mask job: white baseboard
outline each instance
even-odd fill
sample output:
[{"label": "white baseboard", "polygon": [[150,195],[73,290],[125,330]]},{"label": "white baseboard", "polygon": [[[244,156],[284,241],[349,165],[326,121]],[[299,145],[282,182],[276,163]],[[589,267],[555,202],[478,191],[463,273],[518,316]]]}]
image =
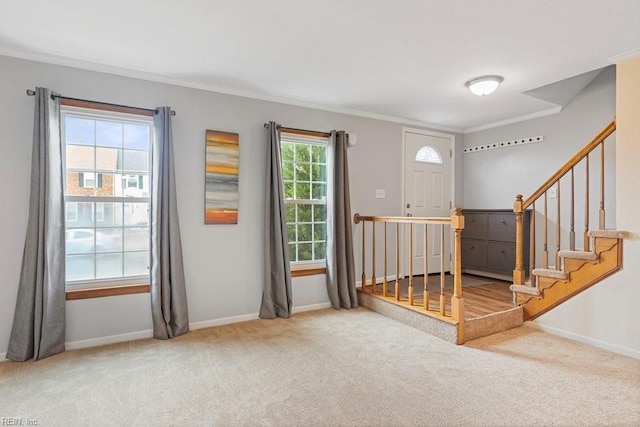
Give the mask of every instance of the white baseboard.
[{"label": "white baseboard", "polygon": [[535,322],[527,322],[527,324],[539,330],[573,340],[579,342],[620,354],[631,357],[636,359],[640,359],[640,351],[621,346],[578,334]]},{"label": "white baseboard", "polygon": [[249,314],[229,317],[197,322],[190,323],[190,330],[195,330],[224,325],[228,324],[237,323],[258,319],[259,317],[258,313],[253,313]]},{"label": "white baseboard", "polygon": [[[252,313],[244,315],[235,316],[198,322],[190,323],[190,330],[195,330],[224,325],[229,324],[242,322],[259,319],[259,313]],[[292,307],[292,313],[299,313],[303,312],[323,309],[332,307],[330,301],[325,303],[322,303],[296,307]]]},{"label": "white baseboard", "polygon": [[324,302],[326,303],[322,303],[309,305],[297,307],[293,307],[292,311],[295,315],[295,313],[300,313],[310,311],[318,310],[322,309],[331,308],[332,306],[331,302]]},{"label": "white baseboard", "polygon": [[[144,330],[128,333],[108,336],[64,343],[66,350],[71,350],[92,347],[141,339],[153,338],[153,330]],[[229,324],[242,322],[259,319],[259,313],[252,313],[243,315],[190,323],[190,330],[195,330]],[[295,307],[292,308],[293,313],[298,313],[329,308],[332,306],[330,302]],[[0,353],[0,362],[7,361],[6,353]]]},{"label": "white baseboard", "polygon": [[122,334],[108,336],[89,339],[70,342],[65,343],[65,350],[71,350],[92,347],[116,343],[149,338],[153,337],[153,330],[143,330],[139,331]]}]

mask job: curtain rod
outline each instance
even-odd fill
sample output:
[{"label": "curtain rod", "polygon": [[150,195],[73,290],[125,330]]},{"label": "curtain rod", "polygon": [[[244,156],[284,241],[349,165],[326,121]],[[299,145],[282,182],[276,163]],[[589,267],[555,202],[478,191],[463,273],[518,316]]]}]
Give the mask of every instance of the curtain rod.
[{"label": "curtain rod", "polygon": [[[324,137],[328,138],[331,134],[330,132],[324,132],[309,130],[300,129],[284,127],[280,125],[277,125],[277,128],[283,132],[289,133],[300,134],[310,136]],[[269,127],[269,123],[264,123],[264,127],[267,128]]]},{"label": "curtain rod", "polygon": [[[90,100],[75,98],[66,97],[59,95],[52,95],[52,97],[57,97],[63,100],[79,102],[83,102],[96,104],[114,107],[118,108],[145,111],[153,114],[156,110],[152,109],[143,108],[127,106],[125,105],[94,101]],[[36,92],[28,88],[25,93],[29,96],[35,96]],[[174,110],[171,110],[171,115],[175,117],[176,113]]]}]

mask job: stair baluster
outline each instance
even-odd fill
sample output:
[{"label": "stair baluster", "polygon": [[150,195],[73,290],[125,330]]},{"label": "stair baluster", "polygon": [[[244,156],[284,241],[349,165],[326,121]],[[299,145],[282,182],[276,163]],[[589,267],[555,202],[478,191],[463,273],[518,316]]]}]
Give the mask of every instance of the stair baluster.
[{"label": "stair baluster", "polygon": [[569,242],[569,246],[570,250],[575,250],[575,203],[574,190],[575,184],[574,173],[574,169],[572,166],[571,171],[571,193],[570,216],[570,227]]},{"label": "stair baluster", "polygon": [[585,158],[585,169],[586,173],[585,178],[585,203],[584,236],[583,245],[584,243],[584,251],[590,251],[590,239],[588,234],[589,230],[589,155],[587,154]]},{"label": "stair baluster", "polygon": [[548,269],[548,195],[546,190],[544,193],[544,226],[543,249],[543,257],[542,262],[543,268]]},{"label": "stair baluster", "polygon": [[362,221],[362,251],[361,253],[362,265],[361,286],[362,290],[366,292],[367,288],[366,287],[366,268],[365,245],[366,225],[366,221]]},{"label": "stair baluster", "polygon": [[429,255],[428,248],[428,224],[425,223],[424,226],[423,255],[424,254],[423,261],[424,259],[423,266],[424,271],[423,288],[423,305],[425,310],[429,310],[429,304],[428,281],[428,259]]},{"label": "stair baluster", "polygon": [[376,223],[372,221],[372,269],[371,286],[371,290],[372,294],[376,294],[376,277],[375,270],[376,260],[375,256],[376,250],[375,233],[376,227]]},{"label": "stair baluster", "polygon": [[605,161],[604,142],[600,143],[601,149],[601,157],[600,180],[600,198],[599,221],[599,229],[604,230],[605,228],[605,205],[604,207],[605,199],[605,177],[604,173],[605,165]]},{"label": "stair baluster", "polygon": [[387,224],[385,221],[384,226],[384,240],[383,238],[384,246],[384,266],[383,287],[382,291],[384,297],[387,297],[388,290],[387,275]]},{"label": "stair baluster", "polygon": [[530,224],[530,263],[529,276],[530,284],[534,286],[536,285],[535,280],[533,275],[533,271],[536,267],[536,242],[535,233],[536,229],[535,225],[536,219],[536,215],[535,200],[532,205],[532,208]]},{"label": "stair baluster", "polygon": [[413,262],[414,258],[413,253],[414,255],[413,240],[413,223],[410,223],[409,226],[410,231],[409,232],[409,248],[410,252],[409,257],[409,267],[408,290],[408,295],[409,305],[413,305],[414,300],[413,277]]},{"label": "stair baluster", "polygon": [[444,295],[445,287],[445,274],[444,270],[445,268],[444,253],[445,255],[444,243],[445,239],[444,224],[441,224],[440,254],[440,314],[445,316],[445,293]]},{"label": "stair baluster", "polygon": [[558,180],[557,187],[557,193],[556,206],[557,210],[556,215],[556,254],[555,269],[559,271],[561,268],[560,256],[561,238],[561,180]]},{"label": "stair baluster", "polygon": [[399,242],[400,234],[400,223],[396,223],[396,240],[395,244],[396,266],[395,293],[395,298],[398,302],[400,299],[400,286],[399,288],[400,268]]}]

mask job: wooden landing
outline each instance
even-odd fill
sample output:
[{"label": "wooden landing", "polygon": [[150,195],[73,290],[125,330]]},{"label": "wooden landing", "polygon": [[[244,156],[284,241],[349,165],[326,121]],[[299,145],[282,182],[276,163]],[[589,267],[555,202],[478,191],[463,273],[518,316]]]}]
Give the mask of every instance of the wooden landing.
[{"label": "wooden landing", "polygon": [[462,344],[467,341],[479,338],[523,325],[523,308],[512,304],[512,293],[509,289],[509,283],[497,280],[464,275],[462,292],[465,310],[465,321],[460,324],[451,318],[452,277],[448,276],[445,281],[445,309],[443,315],[440,310],[440,279],[435,280],[429,279],[429,311],[425,310],[423,303],[423,278],[414,281],[414,297],[413,304],[409,304],[407,291],[408,287],[408,279],[400,282],[399,300],[394,296],[395,283],[389,283],[386,297],[382,295],[382,284],[377,285],[374,293],[369,285],[365,293],[358,287],[359,304],[364,307],[443,339],[456,344]]},{"label": "wooden landing", "polygon": [[[510,283],[494,279],[482,278],[477,276],[463,275],[463,288],[462,292],[465,304],[465,321],[485,316],[489,314],[505,311],[514,308],[512,301],[512,293],[509,289]],[[400,280],[400,300],[395,299],[394,291],[394,282],[388,283],[387,297],[382,297],[382,284],[377,284],[374,296],[416,311],[424,313],[423,298],[423,287],[422,276],[415,276],[414,281],[414,297],[413,306],[408,303],[408,279]],[[429,292],[429,313],[437,317],[441,317],[446,321],[451,321],[451,302],[452,290],[448,288],[449,282],[445,287],[445,313],[443,317],[439,313],[439,302],[440,298],[438,276],[430,277]],[[371,293],[370,285],[366,292]],[[448,275],[447,282],[452,281]],[[471,283],[466,286],[465,282]]]}]

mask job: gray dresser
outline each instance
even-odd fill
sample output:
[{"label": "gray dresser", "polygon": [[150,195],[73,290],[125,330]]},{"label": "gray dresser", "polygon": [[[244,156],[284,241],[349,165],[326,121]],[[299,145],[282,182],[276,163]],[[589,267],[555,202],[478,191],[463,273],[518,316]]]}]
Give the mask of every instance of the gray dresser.
[{"label": "gray dresser", "polygon": [[[516,217],[512,210],[486,210],[464,209],[463,214],[465,218],[465,227],[462,234],[462,264],[463,272],[510,280],[515,266]],[[531,211],[524,211],[523,216],[523,260],[526,272],[529,258],[529,239]]]}]

